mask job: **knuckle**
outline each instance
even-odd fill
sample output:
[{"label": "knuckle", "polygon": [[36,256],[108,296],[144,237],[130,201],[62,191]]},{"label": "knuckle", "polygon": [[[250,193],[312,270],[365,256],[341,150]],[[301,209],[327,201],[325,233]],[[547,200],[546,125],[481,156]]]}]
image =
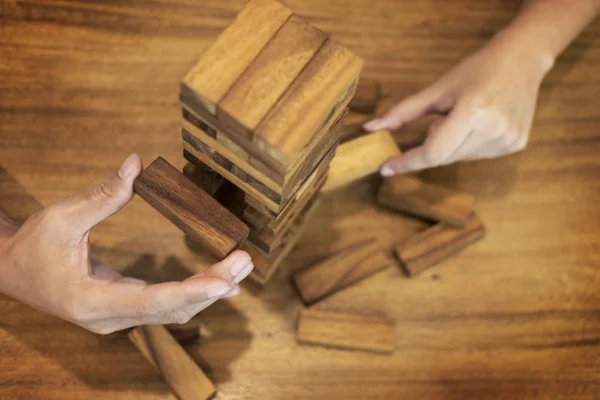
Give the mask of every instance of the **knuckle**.
[{"label": "knuckle", "polygon": [[141,316],[150,317],[158,317],[163,313],[157,303],[153,300],[148,300],[141,303],[137,306],[137,314]]},{"label": "knuckle", "polygon": [[89,199],[98,203],[102,204],[106,204],[109,200],[113,198],[117,192],[114,184],[111,179],[109,179],[104,181],[99,185],[93,188],[89,195]]}]

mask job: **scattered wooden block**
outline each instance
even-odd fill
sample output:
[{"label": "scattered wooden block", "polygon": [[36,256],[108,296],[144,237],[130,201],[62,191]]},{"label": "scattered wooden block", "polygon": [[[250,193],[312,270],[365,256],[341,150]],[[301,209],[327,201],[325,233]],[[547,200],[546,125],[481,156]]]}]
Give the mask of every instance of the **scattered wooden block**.
[{"label": "scattered wooden block", "polygon": [[302,309],[299,315],[296,338],[299,343],[354,350],[360,350],[384,353],[392,353],[395,347],[395,326],[394,322],[379,317],[323,311],[312,309]]},{"label": "scattered wooden block", "polygon": [[235,20],[217,39],[201,57],[193,68],[186,76],[183,82],[187,89],[196,93],[199,105],[207,109],[210,113],[215,114],[217,105],[234,85],[242,74],[288,20],[292,12],[274,0],[251,0],[237,16]]},{"label": "scattered wooden block", "polygon": [[215,395],[217,389],[192,359],[168,332],[164,326],[155,325],[151,326],[141,326],[132,330],[129,335],[130,339],[147,360],[157,369],[178,397],[183,400],[202,400],[209,399]]},{"label": "scattered wooden block", "polygon": [[247,236],[249,232],[249,228],[208,194],[181,173],[164,159],[160,156],[150,164],[134,181],[134,189],[137,194],[185,233],[204,247],[216,257],[222,259],[238,247]]},{"label": "scattered wooden block", "polygon": [[396,175],[383,181],[378,192],[378,199],[379,203],[395,210],[432,220],[442,222],[459,227],[465,226],[472,213],[474,202],[473,195],[456,191],[436,184],[428,183],[407,175]]},{"label": "scattered wooden block", "polygon": [[470,217],[465,227],[461,228],[457,228],[443,223],[439,223],[412,237],[395,249],[395,253],[408,276],[413,276],[455,254],[469,245],[483,238],[485,234],[485,229],[482,223],[474,212]]},{"label": "scattered wooden block", "polygon": [[218,105],[217,117],[228,126],[227,131],[243,137],[252,137],[253,132],[306,66],[327,39],[327,35],[293,14],[275,34],[254,60],[239,77]]},{"label": "scattered wooden block", "polygon": [[331,191],[341,187],[347,184],[372,174],[376,173],[384,162],[400,153],[393,137],[389,131],[385,130],[363,136],[338,146],[336,155],[332,161],[328,180],[323,191]]},{"label": "scattered wooden block", "polygon": [[376,112],[378,104],[381,99],[381,83],[375,80],[362,79],[358,82],[358,86],[354,95],[349,104],[349,107],[351,111],[367,114],[372,114]]},{"label": "scattered wooden block", "polygon": [[193,318],[193,319],[186,323],[182,324],[169,324],[164,326],[167,330],[180,345],[185,346],[196,344],[200,341],[200,326],[199,322],[197,318]]},{"label": "scattered wooden block", "polygon": [[312,304],[361,280],[385,268],[389,265],[384,253],[374,238],[354,244],[322,261],[297,272],[293,276],[294,283],[302,299],[305,304]]}]

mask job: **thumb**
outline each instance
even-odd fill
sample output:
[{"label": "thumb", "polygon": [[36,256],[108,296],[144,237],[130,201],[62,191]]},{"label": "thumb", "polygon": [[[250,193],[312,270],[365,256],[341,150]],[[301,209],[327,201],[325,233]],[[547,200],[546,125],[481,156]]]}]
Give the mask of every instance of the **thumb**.
[{"label": "thumb", "polygon": [[372,120],[362,126],[368,131],[376,131],[384,129],[396,129],[406,123],[431,113],[435,110],[439,96],[436,84],[419,92],[405,99],[393,107],[383,116]]},{"label": "thumb", "polygon": [[75,219],[79,228],[85,231],[91,230],[94,226],[116,213],[128,204],[134,195],[133,188],[133,182],[140,173],[142,169],[142,162],[139,156],[135,154],[131,154],[124,162],[118,171],[106,180],[94,188],[89,192],[79,198],[79,205],[75,211]]}]

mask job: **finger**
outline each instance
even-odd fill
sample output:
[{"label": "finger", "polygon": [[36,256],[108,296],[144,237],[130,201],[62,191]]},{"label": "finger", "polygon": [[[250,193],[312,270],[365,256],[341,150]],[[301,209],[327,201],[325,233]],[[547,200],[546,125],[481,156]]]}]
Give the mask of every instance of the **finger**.
[{"label": "finger", "polygon": [[222,261],[211,266],[202,273],[197,275],[198,277],[209,276],[220,278],[226,280],[232,284],[237,284],[247,277],[253,269],[253,265],[250,256],[245,252],[240,250],[236,250],[223,260]]},{"label": "finger", "polygon": [[133,186],[133,182],[140,173],[142,169],[142,163],[140,158],[135,154],[131,154],[124,162],[118,171],[101,184],[97,186],[88,193],[79,197],[76,205],[73,211],[73,218],[76,222],[77,226],[84,231],[88,231],[96,225],[114,214],[124,207],[134,197]]},{"label": "finger", "polygon": [[362,126],[369,131],[375,131],[385,129],[396,129],[406,123],[433,112],[436,110],[436,104],[440,96],[437,84],[405,99],[391,109],[382,117],[367,122]]},{"label": "finger", "polygon": [[113,281],[123,278],[121,274],[114,270],[108,267],[102,263],[96,260],[92,259],[90,262],[90,272],[95,278]]},{"label": "finger", "polygon": [[450,158],[466,139],[472,130],[471,114],[468,108],[464,107],[457,107],[452,111],[448,117],[443,118],[431,127],[427,138],[423,145],[408,151],[386,162],[382,167],[380,172],[382,176],[390,176],[396,174],[425,169],[441,165]]}]

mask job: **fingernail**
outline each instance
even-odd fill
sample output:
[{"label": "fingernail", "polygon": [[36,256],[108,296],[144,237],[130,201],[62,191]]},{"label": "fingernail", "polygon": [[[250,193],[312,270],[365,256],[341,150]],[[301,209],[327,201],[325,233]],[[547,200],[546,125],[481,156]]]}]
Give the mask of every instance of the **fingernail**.
[{"label": "fingernail", "polygon": [[374,119],[364,124],[363,127],[367,130],[377,130],[381,124],[381,120],[379,119]]},{"label": "fingernail", "polygon": [[249,264],[248,264],[246,268],[242,270],[239,274],[235,276],[234,281],[236,284],[239,283],[249,275],[253,268],[253,264],[251,263]]},{"label": "fingernail", "polygon": [[383,177],[389,177],[393,175],[394,175],[395,171],[389,166],[387,165],[385,165],[381,168],[380,173]]},{"label": "fingernail", "polygon": [[247,256],[243,255],[245,256],[239,256],[235,258],[231,267],[230,268],[230,272],[233,277],[237,277],[240,273],[244,271],[246,267],[250,264],[250,260]]},{"label": "fingernail", "polygon": [[133,154],[129,155],[120,168],[118,172],[118,176],[122,179],[126,179],[127,178],[133,173],[134,173],[135,167],[135,156],[136,155]]},{"label": "fingernail", "polygon": [[239,286],[235,286],[234,288],[230,290],[227,294],[223,295],[222,298],[228,298],[236,296],[240,294],[240,288]]},{"label": "fingernail", "polygon": [[207,291],[208,298],[211,299],[217,297],[221,297],[228,293],[231,289],[231,287],[227,286],[220,286],[218,287],[212,288]]}]

